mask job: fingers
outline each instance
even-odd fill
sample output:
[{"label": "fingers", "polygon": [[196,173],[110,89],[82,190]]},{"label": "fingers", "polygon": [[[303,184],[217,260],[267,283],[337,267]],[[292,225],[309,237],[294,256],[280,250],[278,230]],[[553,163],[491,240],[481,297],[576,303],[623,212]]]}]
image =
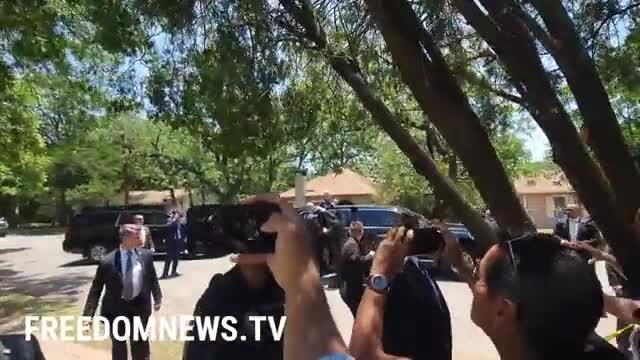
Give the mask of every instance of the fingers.
[{"label": "fingers", "polygon": [[[396,227],[391,229],[388,234],[386,238],[386,240],[393,242],[399,241],[400,242],[404,242],[405,238],[407,234],[407,230],[405,227],[399,226],[401,227]],[[412,230],[410,234],[413,234]]]},{"label": "fingers", "polygon": [[262,264],[266,264],[272,255],[273,254],[237,254],[230,257],[231,262],[238,264],[257,265]]}]

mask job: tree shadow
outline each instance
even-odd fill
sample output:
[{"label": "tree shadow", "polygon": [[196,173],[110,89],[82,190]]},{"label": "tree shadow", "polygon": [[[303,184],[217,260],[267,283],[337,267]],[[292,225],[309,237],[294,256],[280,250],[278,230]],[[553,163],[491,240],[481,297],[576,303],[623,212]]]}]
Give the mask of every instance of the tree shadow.
[{"label": "tree shadow", "polygon": [[29,247],[19,247],[17,248],[8,248],[0,249],[0,255],[10,254],[12,253],[19,252],[32,249]]},{"label": "tree shadow", "polygon": [[24,325],[23,316],[28,315],[40,316],[47,315],[75,314],[75,305],[82,294],[80,289],[90,281],[92,277],[82,274],[67,274],[47,276],[40,274],[28,275],[10,268],[8,262],[0,260],[0,299],[0,332],[10,332],[22,329]]},{"label": "tree shadow", "polygon": [[28,236],[53,235],[64,235],[64,228],[56,227],[28,227],[26,228],[18,228],[10,230],[9,234],[13,235]]},{"label": "tree shadow", "polygon": [[93,266],[95,266],[97,263],[89,259],[83,258],[84,259],[80,259],[69,262],[65,264],[60,265],[59,267],[63,268],[72,267]]}]

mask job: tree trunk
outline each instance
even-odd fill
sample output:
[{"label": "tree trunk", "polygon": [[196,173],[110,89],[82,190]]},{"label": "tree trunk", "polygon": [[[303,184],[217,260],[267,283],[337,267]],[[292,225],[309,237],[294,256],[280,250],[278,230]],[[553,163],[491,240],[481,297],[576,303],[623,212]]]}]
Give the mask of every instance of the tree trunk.
[{"label": "tree trunk", "polygon": [[[505,7],[504,1],[479,0],[493,18],[489,19],[475,3],[462,0],[455,0],[456,4],[469,23],[475,28],[494,50],[504,64],[516,87],[526,101],[528,110],[547,136],[551,144],[554,160],[563,170],[589,212],[597,223],[623,265],[628,276],[636,280],[640,280],[640,267],[631,254],[637,254],[640,248],[635,241],[628,241],[634,237],[631,226],[625,221],[614,200],[608,184],[601,171],[590,156],[576,129],[558,97],[545,71],[532,38],[528,31],[513,13],[514,7]],[[640,293],[640,286],[634,286]]]},{"label": "tree trunk", "polygon": [[177,209],[177,200],[175,194],[175,189],[173,188],[171,188],[169,189],[170,193],[171,206],[175,209]]},{"label": "tree trunk", "polygon": [[446,201],[454,208],[457,214],[478,240],[485,246],[495,241],[491,230],[479,214],[463,197],[449,178],[442,174],[434,160],[415,142],[411,136],[400,124],[398,120],[364,78],[354,60],[343,54],[336,54],[332,52],[327,43],[324,33],[315,20],[311,5],[304,0],[301,7],[296,6],[293,0],[281,0],[281,4],[305,29],[305,36],[319,47],[331,66],[350,86],[374,120],[390,137],[409,159],[418,173],[425,177],[442,197]]},{"label": "tree trunk", "polygon": [[193,194],[191,188],[188,188],[188,192],[189,206],[190,207],[194,206]]},{"label": "tree trunk", "polygon": [[529,29],[540,36],[550,35],[549,41],[541,41],[554,58],[565,76],[575,99],[585,124],[589,131],[589,144],[611,184],[616,200],[624,213],[625,221],[631,223],[640,203],[640,172],[632,164],[632,157],[626,144],[607,92],[597,71],[595,63],[585,48],[566,9],[560,1],[537,0],[532,2],[542,17],[550,34],[541,34],[545,29]]},{"label": "tree trunk", "polygon": [[58,191],[57,201],[56,202],[56,225],[63,226],[67,225],[68,220],[68,208],[66,196],[66,190],[63,189]]},{"label": "tree trunk", "polygon": [[494,215],[501,228],[513,236],[536,230],[530,219],[520,203],[512,184],[491,143],[489,137],[448,65],[409,3],[404,0],[385,1],[381,0],[364,0],[384,39],[400,71],[403,80],[409,87],[422,109],[447,141],[452,150],[458,155],[483,198]]},{"label": "tree trunk", "polygon": [[448,160],[448,171],[449,177],[455,182],[453,183],[457,183],[458,177],[458,169],[457,156],[453,153],[449,155]]}]

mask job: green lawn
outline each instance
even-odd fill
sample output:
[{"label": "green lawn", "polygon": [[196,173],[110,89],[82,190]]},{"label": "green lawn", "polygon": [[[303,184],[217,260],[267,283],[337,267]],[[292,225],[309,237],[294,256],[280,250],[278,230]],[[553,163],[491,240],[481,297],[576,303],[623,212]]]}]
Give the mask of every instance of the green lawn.
[{"label": "green lawn", "polygon": [[[0,333],[15,332],[23,331],[24,327],[24,315],[43,316],[78,316],[79,312],[75,305],[68,300],[62,299],[40,298],[4,290],[0,290]],[[154,359],[163,360],[171,360],[180,359],[182,355],[183,343],[176,341],[151,342],[151,350]],[[111,343],[109,339],[104,341],[82,342],[77,342],[79,343],[104,350],[109,353],[111,347]]]}]

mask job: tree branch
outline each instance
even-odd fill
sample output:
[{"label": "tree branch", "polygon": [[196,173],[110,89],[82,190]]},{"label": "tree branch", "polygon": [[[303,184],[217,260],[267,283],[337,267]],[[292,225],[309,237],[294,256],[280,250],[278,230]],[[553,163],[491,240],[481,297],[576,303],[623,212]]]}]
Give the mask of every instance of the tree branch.
[{"label": "tree branch", "polygon": [[622,15],[631,10],[635,8],[640,7],[640,2],[629,4],[629,5],[621,9],[614,11],[609,12],[609,13],[591,35],[589,41],[590,42],[595,41],[600,32],[604,27],[606,25],[616,17]]}]

